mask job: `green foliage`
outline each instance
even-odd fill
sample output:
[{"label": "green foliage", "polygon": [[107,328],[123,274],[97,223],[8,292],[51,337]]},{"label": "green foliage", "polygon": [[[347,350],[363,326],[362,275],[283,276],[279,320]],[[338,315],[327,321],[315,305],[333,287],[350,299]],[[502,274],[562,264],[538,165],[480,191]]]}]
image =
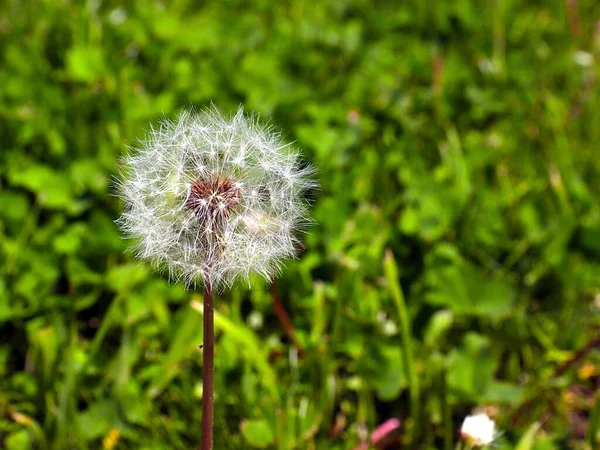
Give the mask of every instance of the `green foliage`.
[{"label": "green foliage", "polygon": [[535,440],[535,436],[540,427],[539,423],[535,422],[529,427],[525,433],[516,446],[515,450],[530,450],[533,448],[533,444]]},{"label": "green foliage", "polygon": [[251,421],[246,421],[241,424],[241,430],[242,434],[249,445],[254,448],[265,448],[272,444],[274,440],[273,433],[270,428],[269,423],[265,420],[255,420]]},{"label": "green foliage", "polygon": [[600,91],[598,87],[600,51],[600,3],[590,0],[544,3],[521,0],[421,2],[322,1],[86,2],[8,0],[0,11],[0,415],[0,447],[10,449],[188,449],[198,446],[201,420],[202,298],[136,262],[113,222],[121,207],[111,186],[119,156],[163,116],[173,117],[181,107],[215,105],[231,112],[241,103],[283,129],[319,170],[321,190],[315,193],[314,220],[301,260],[289,263],[276,287],[293,324],[293,341],[278,319],[270,289],[260,281],[217,298],[215,449],[354,449],[365,432],[393,416],[402,420],[402,449],[453,449],[462,418],[476,407],[487,407],[503,432],[496,443],[499,449],[594,449],[599,443],[599,345],[590,345],[600,325]]}]

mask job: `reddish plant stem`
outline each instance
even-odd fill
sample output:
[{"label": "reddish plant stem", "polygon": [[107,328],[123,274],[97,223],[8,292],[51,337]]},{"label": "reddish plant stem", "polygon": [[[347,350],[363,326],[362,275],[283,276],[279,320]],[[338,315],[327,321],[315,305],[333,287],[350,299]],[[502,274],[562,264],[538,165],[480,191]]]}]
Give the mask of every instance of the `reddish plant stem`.
[{"label": "reddish plant stem", "polygon": [[[556,378],[562,376],[570,367],[578,362],[586,356],[586,354],[592,350],[600,347],[600,338],[595,338],[590,341],[583,347],[576,351],[573,356],[555,368],[551,378]],[[512,415],[512,423],[517,424],[522,415],[532,404],[534,400],[534,396],[522,403]]]},{"label": "reddish plant stem", "polygon": [[214,307],[212,287],[209,283],[205,283],[204,290],[203,337],[203,386],[201,450],[212,450],[213,438],[214,387]]},{"label": "reddish plant stem", "polygon": [[288,337],[294,344],[297,348],[299,353],[302,354],[302,347],[300,343],[295,334],[293,326],[283,306],[277,285],[275,280],[272,284],[270,289],[273,300],[273,305],[276,313],[281,323],[284,330]]},{"label": "reddish plant stem", "polygon": [[585,355],[593,349],[600,347],[600,338],[595,338],[590,341],[583,347],[576,351],[573,356],[564,362],[560,365],[554,370],[553,377],[558,377],[562,375],[573,365],[585,357]]},{"label": "reddish plant stem", "polygon": [[565,0],[567,16],[567,20],[570,32],[573,37],[577,37],[581,35],[581,23],[578,6],[578,0]]}]

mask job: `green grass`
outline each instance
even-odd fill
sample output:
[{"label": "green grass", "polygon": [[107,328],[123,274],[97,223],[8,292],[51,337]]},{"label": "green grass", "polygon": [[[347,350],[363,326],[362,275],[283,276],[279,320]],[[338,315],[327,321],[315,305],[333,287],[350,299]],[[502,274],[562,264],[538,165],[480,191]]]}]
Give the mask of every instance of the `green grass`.
[{"label": "green grass", "polygon": [[215,449],[354,449],[366,431],[395,416],[402,421],[402,449],[454,449],[463,417],[477,407],[486,408],[503,432],[494,449],[593,450],[600,445],[600,353],[594,341],[600,328],[600,3],[591,0],[542,2],[507,0],[421,2],[265,1],[84,2],[8,0],[0,10],[0,445],[3,449],[191,449],[199,444],[201,416],[201,295],[174,284],[134,260],[114,223],[121,207],[111,183],[120,155],[162,117],[174,117],[179,109],[213,103],[226,112],[242,104],[282,130],[318,169],[321,189],[314,195],[313,225],[300,260],[289,263],[277,285],[300,349],[277,318],[270,289],[261,281],[217,297]]}]

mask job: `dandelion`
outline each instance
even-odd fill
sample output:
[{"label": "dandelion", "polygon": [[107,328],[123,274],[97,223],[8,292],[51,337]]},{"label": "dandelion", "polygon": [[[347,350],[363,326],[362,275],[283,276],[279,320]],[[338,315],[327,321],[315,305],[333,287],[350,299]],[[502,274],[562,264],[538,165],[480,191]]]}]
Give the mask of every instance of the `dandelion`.
[{"label": "dandelion", "polygon": [[495,422],[484,413],[478,413],[478,414],[467,416],[464,420],[460,432],[461,438],[470,446],[478,447],[487,445],[493,442],[497,434],[495,426]]},{"label": "dandelion", "polygon": [[241,107],[233,118],[227,119],[213,107],[198,114],[183,112],[177,122],[163,122],[159,128],[153,131],[137,152],[124,159],[122,180],[118,189],[127,206],[118,222],[128,236],[136,239],[137,256],[152,263],[159,269],[166,269],[174,280],[183,279],[189,287],[200,281],[220,290],[241,279],[248,280],[252,273],[258,273],[270,281],[279,272],[283,259],[295,257],[300,243],[294,231],[302,230],[307,223],[307,204],[302,194],[314,185],[311,167],[302,167],[299,153],[282,142],[280,136],[270,128],[259,125],[256,116],[246,118]]},{"label": "dandelion", "polygon": [[189,288],[200,282],[204,287],[203,414],[202,450],[212,448],[212,443],[213,349],[213,289],[222,290],[241,280],[249,281],[252,274],[260,274],[270,282],[278,274],[285,259],[296,257],[300,243],[297,235],[309,222],[304,192],[317,185],[312,178],[313,168],[303,165],[299,153],[281,140],[281,136],[270,127],[259,125],[257,116],[245,116],[241,107],[232,118],[225,117],[215,107],[199,112],[183,112],[175,122],[165,121],[149,135],[143,145],[122,161],[122,174],[117,187],[126,207],[118,221],[125,234],[135,240],[136,256],[152,263],[157,269],[168,271],[170,278],[176,281],[183,280]]}]

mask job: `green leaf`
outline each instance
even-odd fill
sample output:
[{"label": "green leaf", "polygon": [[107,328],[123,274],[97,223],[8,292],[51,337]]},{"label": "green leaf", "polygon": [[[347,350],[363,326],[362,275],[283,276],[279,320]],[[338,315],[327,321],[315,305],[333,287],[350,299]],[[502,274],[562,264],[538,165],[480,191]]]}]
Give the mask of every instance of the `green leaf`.
[{"label": "green leaf", "polygon": [[67,228],[67,231],[55,237],[53,243],[55,251],[60,254],[75,254],[80,247],[82,242],[82,238],[87,232],[87,226],[82,223],[75,223]]},{"label": "green leaf", "polygon": [[262,418],[257,420],[247,420],[243,421],[240,427],[243,436],[247,443],[253,447],[258,448],[265,448],[274,442],[274,435],[268,422]]},{"label": "green leaf", "polygon": [[76,287],[87,285],[99,285],[103,280],[103,275],[100,274],[93,271],[82,261],[74,256],[68,256],[66,263],[66,272],[70,283]]},{"label": "green leaf", "polygon": [[404,294],[400,283],[397,265],[392,252],[390,250],[386,250],[383,263],[383,267],[388,289],[389,290],[397,312],[401,330],[402,346],[402,350],[404,358],[404,367],[406,371],[408,380],[411,403],[411,413],[413,417],[418,417],[419,409],[419,399],[420,393],[419,380],[417,376],[415,361],[412,348],[412,331],[410,317],[406,305]]},{"label": "green leaf", "polygon": [[180,314],[180,321],[174,332],[170,337],[169,342],[169,348],[160,365],[160,369],[154,377],[148,390],[148,396],[153,399],[160,394],[174,377],[181,372],[180,364],[195,351],[202,342],[202,318],[193,308],[185,308]]},{"label": "green leaf", "polygon": [[555,442],[555,438],[551,436],[538,436],[535,440],[533,445],[532,450],[560,450]]},{"label": "green leaf", "polygon": [[523,401],[525,393],[524,387],[515,385],[509,382],[497,381],[493,381],[487,388],[485,392],[481,395],[479,399],[481,403],[498,404],[503,404],[518,405]]},{"label": "green leaf", "polygon": [[24,193],[8,191],[0,191],[0,216],[8,221],[16,223],[22,222],[26,217],[29,212],[30,205]]},{"label": "green leaf", "polygon": [[[257,336],[249,327],[242,323],[232,321],[215,309],[214,315],[215,329],[222,331],[239,344],[239,349],[250,364],[254,366],[260,375],[261,383],[269,392],[274,402],[279,404],[280,396],[277,387],[277,379],[275,370],[269,363],[266,349]],[[193,307],[200,312],[201,305],[196,302],[192,302]]]},{"label": "green leaf", "polygon": [[67,71],[71,77],[78,81],[87,82],[93,81],[102,75],[105,70],[103,55],[101,49],[92,47],[79,46],[70,49],[67,53],[66,59],[67,63]]},{"label": "green leaf", "polygon": [[5,440],[6,450],[27,450],[31,449],[32,442],[30,434],[27,430],[23,429],[9,435]]},{"label": "green leaf", "polygon": [[89,189],[90,191],[101,193],[106,191],[108,184],[108,177],[99,162],[91,158],[75,160],[69,168],[69,174],[76,191],[81,192]]},{"label": "green leaf", "polygon": [[56,329],[50,325],[36,330],[32,333],[31,340],[34,348],[38,347],[42,355],[44,377],[49,380],[53,366],[59,353],[59,337]]},{"label": "green leaf", "polygon": [[484,395],[492,382],[497,365],[497,358],[492,354],[490,343],[488,338],[470,331],[465,335],[460,345],[451,352],[448,357],[448,368],[447,377],[450,393],[456,396],[461,400],[478,402],[480,396]]},{"label": "green leaf", "polygon": [[92,406],[77,415],[76,423],[80,434],[84,439],[89,440],[95,439],[104,436],[109,432],[111,428],[115,427],[119,424],[117,408],[116,404],[110,400],[101,400],[91,405]]},{"label": "green leaf", "polygon": [[405,375],[402,351],[400,347],[396,346],[384,346],[381,350],[383,360],[374,363],[374,367],[377,371],[373,375],[375,389],[379,398],[384,401],[390,401],[396,399],[400,393],[407,385],[407,379]]},{"label": "green leaf", "polygon": [[500,319],[510,315],[516,296],[515,288],[510,284],[500,279],[495,279],[485,275],[481,270],[469,264],[462,264],[458,265],[449,265],[430,271],[427,276],[427,282],[429,289],[425,297],[430,304],[450,307],[455,314],[478,316],[494,319]]},{"label": "green leaf", "polygon": [[77,210],[77,205],[74,201],[73,194],[68,179],[61,173],[43,165],[32,165],[19,171],[13,171],[10,175],[12,183],[16,186],[20,186],[25,188],[36,194],[38,200],[42,206],[53,209]]},{"label": "green leaf", "polygon": [[540,427],[541,426],[539,422],[535,422],[531,424],[525,433],[521,438],[514,450],[532,450],[534,443],[536,434]]},{"label": "green leaf", "polygon": [[440,344],[445,342],[445,336],[454,323],[454,316],[451,310],[445,309],[434,313],[429,322],[425,331],[424,339],[425,343],[428,347],[440,347]]},{"label": "green leaf", "polygon": [[400,229],[402,232],[408,235],[413,235],[418,233],[420,228],[420,217],[418,211],[414,207],[410,206],[404,209],[399,223]]},{"label": "green leaf", "polygon": [[133,262],[116,266],[110,268],[107,274],[107,283],[110,288],[117,292],[122,292],[127,291],[148,278],[148,272],[143,266],[138,263]]}]

